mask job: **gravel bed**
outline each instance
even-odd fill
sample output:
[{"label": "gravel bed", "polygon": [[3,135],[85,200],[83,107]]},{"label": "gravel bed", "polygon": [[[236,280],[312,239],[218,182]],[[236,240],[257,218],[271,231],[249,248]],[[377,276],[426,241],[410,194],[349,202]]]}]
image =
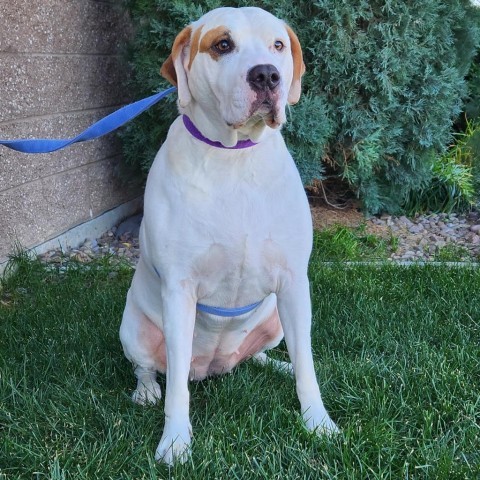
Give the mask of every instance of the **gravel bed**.
[{"label": "gravel bed", "polygon": [[[391,261],[431,261],[442,259],[441,252],[451,251],[457,261],[478,261],[480,257],[480,212],[475,211],[468,214],[437,214],[421,215],[410,219],[404,216],[397,217],[385,215],[366,220],[367,228],[383,236],[394,236],[397,240],[397,248],[390,256]],[[106,232],[99,239],[88,239],[80,247],[63,252],[59,250],[50,251],[40,256],[41,260],[51,263],[61,263],[68,259],[74,259],[80,262],[87,263],[95,258],[111,255],[125,260],[133,266],[137,264],[139,257],[139,248],[138,233],[141,217],[137,215]]]},{"label": "gravel bed", "polygon": [[429,261],[445,258],[447,252],[456,256],[456,260],[465,261],[473,260],[478,261],[480,257],[480,212],[476,211],[467,214],[437,214],[421,215],[411,219],[404,216],[399,217],[385,216],[370,219],[369,222],[385,229],[394,237],[398,239],[398,249],[389,257],[394,260],[410,261],[414,260]]}]

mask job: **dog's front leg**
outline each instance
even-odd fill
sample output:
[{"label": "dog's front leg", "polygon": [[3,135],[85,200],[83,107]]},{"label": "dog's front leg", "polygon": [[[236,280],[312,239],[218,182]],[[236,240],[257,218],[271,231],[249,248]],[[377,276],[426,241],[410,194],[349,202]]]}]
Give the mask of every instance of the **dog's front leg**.
[{"label": "dog's front leg", "polygon": [[327,413],[322,400],[318,383],[316,378],[311,347],[311,305],[308,279],[305,274],[304,278],[297,278],[293,284],[289,284],[285,289],[278,294],[278,309],[290,358],[293,366],[296,382],[296,388],[301,407],[301,411],[307,428],[318,433],[336,433],[338,429]]},{"label": "dog's front leg", "polygon": [[192,355],[192,347],[195,318],[195,302],[193,298],[184,292],[177,292],[170,290],[162,294],[163,310],[163,329],[167,353],[167,364],[165,402],[165,422],[163,434],[156,451],[155,459],[171,465],[175,460],[184,463],[188,458],[192,434],[189,416],[189,400],[188,379]]}]

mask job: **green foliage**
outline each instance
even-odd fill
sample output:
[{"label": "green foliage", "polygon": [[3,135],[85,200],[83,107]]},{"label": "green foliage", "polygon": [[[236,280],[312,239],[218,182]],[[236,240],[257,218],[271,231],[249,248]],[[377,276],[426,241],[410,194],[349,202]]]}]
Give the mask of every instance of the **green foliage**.
[{"label": "green foliage", "polygon": [[478,188],[480,184],[480,125],[467,120],[465,132],[456,134],[456,141],[443,156],[439,156],[434,162],[432,168],[432,180],[426,187],[410,193],[408,200],[405,205],[405,209],[411,214],[426,212],[447,212],[465,210],[472,206],[478,198]]},{"label": "green foliage", "polygon": [[480,55],[477,55],[476,59],[472,64],[468,77],[469,97],[467,102],[465,106],[465,111],[467,118],[472,119],[480,119]]},{"label": "green foliage", "polygon": [[434,257],[435,261],[446,262],[470,262],[475,260],[471,252],[466,248],[462,246],[451,243],[439,248],[435,253]]},{"label": "green foliage", "polygon": [[[323,177],[322,159],[322,152],[325,147],[326,139],[331,135],[332,131],[333,125],[328,114],[328,107],[322,97],[311,94],[311,92],[306,92],[295,107],[289,109],[290,114],[287,122],[283,129],[283,135],[292,155],[296,159],[303,159],[296,162],[303,182],[306,184],[310,183],[313,179],[319,179]],[[318,121],[318,118],[323,118],[325,121]]]},{"label": "green foliage", "polygon": [[[136,34],[131,46],[130,60],[134,73],[131,88],[138,96],[147,95],[166,86],[158,74],[161,63],[167,56],[176,34],[180,29],[210,9],[223,5],[239,6],[254,5],[261,7],[286,20],[296,31],[303,46],[307,72],[304,78],[304,96],[300,104],[291,109],[291,123],[285,127],[287,144],[294,155],[305,183],[322,176],[321,160],[326,161],[335,174],[345,178],[363,201],[365,209],[373,213],[385,210],[392,212],[399,210],[411,191],[427,186],[431,178],[433,162],[451,141],[451,124],[459,114],[468,91],[465,79],[480,38],[480,9],[474,8],[468,0],[425,0],[421,2],[376,1],[356,0],[349,2],[325,0],[291,2],[286,0],[229,0],[221,3],[216,0],[189,1],[127,0],[126,5],[132,16]],[[124,133],[126,156],[129,162],[140,165],[146,173],[175,113],[172,97],[128,127]]]},{"label": "green foliage", "polygon": [[[475,122],[469,122],[467,126],[466,145],[469,150],[471,158],[471,166],[475,191],[477,196],[477,202],[480,201],[480,115]],[[480,76],[479,79],[480,82]]]}]

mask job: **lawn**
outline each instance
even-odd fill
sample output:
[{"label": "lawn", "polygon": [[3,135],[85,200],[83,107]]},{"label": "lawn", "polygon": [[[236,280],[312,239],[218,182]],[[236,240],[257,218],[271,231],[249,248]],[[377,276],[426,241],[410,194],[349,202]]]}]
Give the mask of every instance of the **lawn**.
[{"label": "lawn", "polygon": [[[0,292],[0,480],[21,479],[348,479],[480,479],[480,269],[473,268],[324,265],[317,249],[310,263],[314,314],[313,351],[325,403],[343,433],[332,438],[312,436],[302,426],[293,380],[280,373],[246,362],[229,375],[191,384],[191,417],[194,433],[192,461],[169,469],[155,463],[153,456],[163,426],[163,403],[157,407],[139,407],[128,399],[135,383],[131,367],[123,356],[117,334],[126,293],[132,274],[131,268],[103,261],[86,267],[72,263],[59,269],[21,258],[16,261],[17,273],[4,280]],[[283,343],[273,354],[278,358],[287,358]]]}]

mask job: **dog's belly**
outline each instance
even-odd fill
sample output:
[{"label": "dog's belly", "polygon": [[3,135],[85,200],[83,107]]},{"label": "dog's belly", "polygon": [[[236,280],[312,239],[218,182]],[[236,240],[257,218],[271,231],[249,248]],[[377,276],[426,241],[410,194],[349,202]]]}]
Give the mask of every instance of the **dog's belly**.
[{"label": "dog's belly", "polygon": [[[189,379],[194,380],[200,380],[212,375],[217,375],[231,371],[237,364],[264,350],[271,348],[277,345],[283,337],[283,333],[276,306],[276,295],[271,293],[253,313],[236,318],[221,318],[198,312],[196,320],[193,339],[191,365]],[[167,360],[165,340],[162,330],[143,314],[140,319],[138,333],[146,355],[154,361],[155,367],[160,373],[165,373],[167,368]]]},{"label": "dog's belly", "polygon": [[[193,352],[191,361],[190,380],[201,380],[210,375],[217,375],[229,372],[239,363],[266,349],[276,346],[283,337],[283,333],[275,303],[272,308],[264,309],[243,322],[232,319],[220,326],[216,320],[198,319],[195,328],[193,343]],[[212,321],[216,323],[216,328],[212,328]]]}]

